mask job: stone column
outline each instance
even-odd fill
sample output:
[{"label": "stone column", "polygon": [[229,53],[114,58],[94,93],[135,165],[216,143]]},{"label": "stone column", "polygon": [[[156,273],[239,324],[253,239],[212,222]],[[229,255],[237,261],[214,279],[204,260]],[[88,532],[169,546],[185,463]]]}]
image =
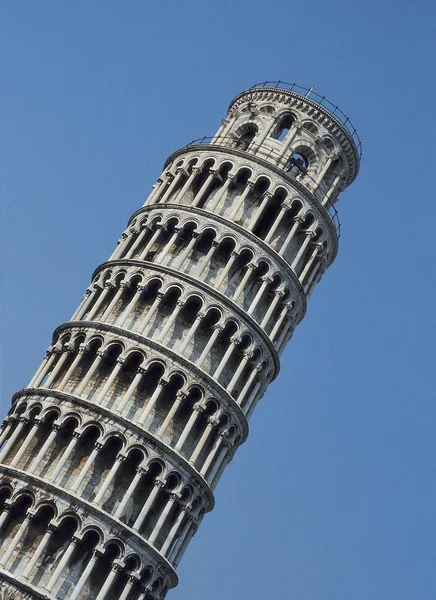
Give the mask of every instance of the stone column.
[{"label": "stone column", "polygon": [[159,552],[164,556],[165,556],[171,545],[179,529],[184,518],[186,513],[188,513],[191,508],[190,504],[182,507],[178,516],[170,530]]},{"label": "stone column", "polygon": [[248,230],[252,232],[257,224],[265,209],[270,199],[272,198],[273,194],[272,194],[268,191],[264,193],[261,203],[256,212],[253,219],[252,220],[248,227]]},{"label": "stone column", "polygon": [[235,292],[231,298],[235,303],[238,299],[240,295],[246,286],[253,272],[257,268],[255,264],[253,263],[249,263],[246,268],[246,271],[238,287]]},{"label": "stone column", "polygon": [[322,180],[333,161],[337,158],[338,154],[335,154],[328,156],[326,161],[320,172],[317,176],[315,180],[315,184],[318,190],[318,188]]},{"label": "stone column", "polygon": [[255,297],[252,302],[247,311],[247,314],[252,315],[254,312],[266,289],[268,285],[272,282],[272,278],[268,277],[269,276],[265,276],[263,277],[262,278],[262,283]]},{"label": "stone column", "polygon": [[316,244],[309,259],[306,264],[299,277],[300,283],[303,284],[306,277],[313,263],[317,256],[322,250],[322,245],[320,244]]},{"label": "stone column", "polygon": [[338,173],[334,179],[328,191],[323,199],[321,203],[324,206],[326,206],[332,197],[335,193],[338,185],[343,174],[344,173]]},{"label": "stone column", "polygon": [[80,437],[79,432],[73,432],[73,436],[59,461],[59,462],[53,473],[49,476],[49,480],[56,484],[57,479],[61,473],[64,466],[75,448]]},{"label": "stone column", "polygon": [[138,531],[143,523],[151,507],[159,492],[165,485],[165,481],[161,479],[156,478],[154,482],[154,487],[151,492],[136,520],[132,527]]},{"label": "stone column", "polygon": [[95,549],[92,554],[92,556],[87,565],[80,578],[78,582],[74,588],[72,594],[68,600],[76,600],[78,599],[83,588],[101,553],[100,550]]},{"label": "stone column", "polygon": [[98,368],[102,359],[104,355],[101,351],[97,351],[94,360],[90,366],[86,374],[82,380],[79,384],[76,389],[73,389],[73,393],[79,397],[84,390],[94,374]]},{"label": "stone column", "polygon": [[112,482],[122,463],[125,459],[125,455],[119,454],[116,459],[105,479],[93,502],[96,504],[100,504],[109,486]]},{"label": "stone column", "polygon": [[113,289],[113,284],[109,282],[105,282],[103,291],[100,294],[86,318],[86,321],[92,321],[100,308],[102,306],[103,302],[111,289]]},{"label": "stone column", "polygon": [[193,199],[192,204],[193,207],[197,206],[201,201],[203,197],[206,193],[215,175],[216,171],[213,169],[209,169],[209,174],[205,181],[196,195]]},{"label": "stone column", "polygon": [[206,345],[203,351],[197,361],[196,366],[200,368],[209,352],[210,352],[217,338],[224,328],[221,324],[216,324],[213,328],[213,332]]},{"label": "stone column", "polygon": [[11,504],[10,500],[6,500],[5,505],[0,515],[0,533],[8,518],[9,514],[10,514]]},{"label": "stone column", "polygon": [[137,236],[137,238],[130,248],[129,249],[124,258],[127,259],[132,259],[137,249],[140,247],[144,240],[150,232],[149,226],[145,225],[144,225]]},{"label": "stone column", "polygon": [[322,262],[323,261],[318,261],[320,262],[317,262],[310,275],[304,287],[304,291],[307,295],[310,287],[313,281],[321,266]]},{"label": "stone column", "polygon": [[50,593],[53,589],[56,583],[58,583],[60,578],[72,555],[76,547],[79,540],[75,537],[73,537],[69,545],[65,551],[61,559],[46,586],[46,590]]},{"label": "stone column", "polygon": [[160,200],[160,203],[164,203],[169,197],[173,191],[180,180],[181,176],[185,174],[185,172],[183,168],[180,167],[176,169],[176,174],[174,178],[164,194]]},{"label": "stone column", "polygon": [[243,408],[243,411],[247,419],[248,420],[252,413],[255,406],[255,401],[258,395],[261,388],[264,384],[264,379],[265,378],[261,377],[254,387]]},{"label": "stone column", "polygon": [[267,234],[264,239],[264,243],[269,243],[272,239],[276,231],[286,214],[290,209],[289,204],[283,203],[280,208],[280,211],[276,218],[272,224]]},{"label": "stone column", "polygon": [[230,339],[230,343],[219,364],[213,375],[214,378],[218,381],[219,378],[229,359],[235,348],[241,341],[239,338],[234,337]]},{"label": "stone column", "polygon": [[227,178],[226,180],[222,186],[217,192],[216,196],[210,201],[210,205],[207,208],[208,210],[213,212],[221,200],[224,196],[230,185],[234,177],[234,173],[229,173],[227,174]]},{"label": "stone column", "polygon": [[176,557],[179,553],[180,548],[183,546],[183,543],[192,525],[193,520],[192,516],[188,514],[186,521],[183,527],[176,544],[172,550],[167,558],[171,562],[173,562],[176,567],[176,562],[175,557],[173,561],[173,556]]},{"label": "stone column", "polygon": [[165,294],[158,292],[155,299],[153,303],[150,307],[142,323],[142,329],[140,332],[141,335],[145,335],[145,331],[148,325],[151,318],[158,308]]},{"label": "stone column", "polygon": [[169,317],[160,334],[156,339],[157,342],[162,342],[165,338],[166,335],[178,316],[184,305],[184,302],[177,300],[175,308]]},{"label": "stone column", "polygon": [[41,463],[42,459],[58,433],[60,428],[58,424],[52,424],[52,430],[45,441],[38,453],[36,457],[35,457],[30,465],[29,470],[31,473],[35,471],[36,467]]},{"label": "stone column", "polygon": [[268,309],[263,318],[260,324],[261,327],[264,328],[267,326],[268,322],[276,307],[280,299],[284,296],[284,292],[280,290],[275,290],[274,293],[274,298],[270,305],[269,305]]},{"label": "stone column", "polygon": [[24,427],[28,422],[28,419],[20,416],[20,420],[11,436],[7,441],[5,445],[0,452],[0,463],[4,461],[10,451],[13,447],[15,443],[22,431]]},{"label": "stone column", "polygon": [[211,450],[208,454],[206,458],[200,471],[200,474],[204,477],[206,477],[207,472],[214,459],[226,437],[228,436],[228,431],[226,430],[219,433],[215,442]]},{"label": "stone column", "polygon": [[81,360],[85,351],[85,345],[81,344],[78,349],[77,354],[70,366],[67,370],[64,376],[60,382],[58,386],[58,390],[63,390],[68,381]]},{"label": "stone column", "polygon": [[282,149],[278,158],[277,163],[278,165],[281,160],[288,151],[298,132],[301,130],[302,126],[299,122],[295,121],[286,136],[282,143],[283,144]]},{"label": "stone column", "polygon": [[186,393],[182,391],[178,391],[176,395],[175,399],[171,408],[167,414],[165,419],[160,427],[154,435],[158,437],[162,437],[165,433],[168,427],[172,421],[174,417],[180,406],[187,397]]},{"label": "stone column", "polygon": [[122,400],[118,407],[116,405],[115,409],[118,413],[122,414],[132,396],[140,384],[142,378],[146,371],[143,368],[139,367],[136,374],[133,379]]},{"label": "stone column", "polygon": [[115,323],[116,326],[122,328],[125,324],[129,317],[132,317],[132,314],[135,307],[140,298],[141,295],[145,288],[142,285],[138,285],[136,290],[133,296],[130,301],[124,309],[120,317]]},{"label": "stone column", "polygon": [[105,600],[109,591],[117,576],[121,569],[121,565],[115,561],[112,565],[110,572],[99,593],[96,600]]},{"label": "stone column", "polygon": [[125,246],[127,240],[129,236],[129,232],[124,231],[122,235],[118,242],[118,243],[114,251],[108,260],[110,261],[118,259],[118,258],[121,254]]},{"label": "stone column", "polygon": [[53,382],[60,372],[64,364],[72,350],[69,348],[64,348],[62,353],[48,377],[46,381],[42,387],[49,388]]},{"label": "stone column", "polygon": [[197,270],[192,274],[198,278],[200,278],[208,265],[218,245],[216,241],[212,241],[211,246],[208,252],[200,263],[200,264],[197,269]]},{"label": "stone column", "polygon": [[103,447],[101,443],[95,442],[94,449],[89,456],[85,464],[76,478],[71,487],[71,490],[76,493],[88,472],[91,466],[97,457],[98,453]]},{"label": "stone column", "polygon": [[137,424],[144,425],[145,422],[151,411],[154,407],[164,387],[168,382],[168,381],[163,378],[161,378],[158,383],[154,391],[143,412],[139,420]]},{"label": "stone column", "polygon": [[10,430],[15,420],[13,417],[6,417],[2,424],[2,430],[0,438],[0,449],[10,432]]},{"label": "stone column", "polygon": [[135,584],[135,583],[140,581],[140,576],[138,575],[140,574],[132,573],[128,576],[128,579],[119,599],[120,600],[127,600],[131,590]]},{"label": "stone column", "polygon": [[211,417],[207,421],[207,425],[190,458],[189,459],[190,465],[191,463],[194,467],[196,462],[207,442],[213,430],[220,422],[215,418]]},{"label": "stone column", "polygon": [[161,251],[157,256],[156,258],[156,262],[163,264],[163,262],[167,255],[171,247],[176,240],[177,236],[179,235],[180,229],[179,227],[175,227],[173,232],[169,239]]},{"label": "stone column", "polygon": [[191,173],[179,192],[178,192],[176,196],[173,200],[173,203],[177,203],[183,199],[183,197],[187,192],[190,188],[192,184],[194,179],[198,173],[199,169],[195,167],[193,167]]},{"label": "stone column", "polygon": [[141,261],[145,260],[147,255],[149,251],[153,245],[157,240],[161,232],[162,225],[158,224],[155,225],[156,229],[156,230],[153,234],[143,250],[139,256],[136,260],[141,260]]},{"label": "stone column", "polygon": [[152,187],[152,191],[151,193],[146,200],[144,204],[145,206],[145,204],[149,205],[154,204],[154,201],[157,196],[161,191],[161,188],[167,183],[161,178],[163,177],[159,177],[156,183]]},{"label": "stone column", "polygon": [[301,223],[303,223],[304,219],[302,217],[298,216],[294,218],[294,224],[289,232],[278,253],[279,253],[280,256],[284,256],[284,252],[285,253],[288,246],[292,240],[298,229]]},{"label": "stone column", "polygon": [[37,381],[43,379],[43,377],[40,377],[45,370],[52,356],[53,356],[52,351],[48,350],[45,354],[42,362],[30,381],[27,386],[28,388],[33,387],[37,387],[40,383],[36,384]]},{"label": "stone column", "polygon": [[20,448],[11,461],[10,466],[16,467],[22,457],[26,451],[30,443],[34,437],[41,423],[40,419],[34,418],[34,423],[23,442],[22,443]]},{"label": "stone column", "polygon": [[133,495],[142,477],[148,470],[142,467],[138,467],[136,473],[127,490],[124,495],[122,500],[114,514],[115,519],[121,517],[126,506],[129,501]]},{"label": "stone column", "polygon": [[169,186],[170,186],[174,176],[171,172],[167,171],[164,175],[165,178],[156,193],[157,194],[153,194],[153,197],[147,201],[147,205],[154,205],[160,203],[161,199],[164,195]]},{"label": "stone column", "polygon": [[228,274],[236,259],[239,256],[237,252],[233,251],[230,253],[230,257],[228,261],[223,270],[214,284],[215,289],[218,289],[221,285]]},{"label": "stone column", "polygon": [[274,338],[276,334],[279,330],[282,325],[283,321],[287,314],[291,309],[291,304],[287,303],[283,308],[275,324],[275,325],[269,335],[271,341],[274,341]]},{"label": "stone column", "polygon": [[251,191],[254,186],[254,182],[249,180],[248,180],[242,194],[241,195],[237,200],[235,203],[235,206],[228,218],[231,220],[235,219],[238,214],[239,210],[242,208],[246,198]]},{"label": "stone column", "polygon": [[103,402],[105,397],[107,393],[110,389],[115,380],[118,376],[121,369],[125,361],[126,360],[122,358],[117,358],[115,366],[103,387],[97,395],[95,399],[94,398],[94,403],[98,404]]},{"label": "stone column", "polygon": [[87,307],[90,303],[92,298],[93,291],[89,289],[87,289],[79,305],[73,314],[70,319],[70,321],[73,321],[80,317],[78,316],[83,312],[81,311],[85,312]]},{"label": "stone column", "polygon": [[198,403],[193,406],[193,411],[181,434],[179,439],[176,444],[174,448],[176,451],[180,452],[195,423],[200,415],[204,410],[204,406]]},{"label": "stone column", "polygon": [[34,512],[28,511],[23,520],[20,526],[11,542],[9,543],[5,549],[5,553],[0,560],[0,567],[5,568],[9,560],[23,536],[29,525],[31,519],[34,515]]},{"label": "stone column", "polygon": [[226,389],[229,394],[231,394],[241,375],[250,359],[254,356],[252,352],[244,351],[243,353],[243,357],[240,362],[240,363],[233,376]]},{"label": "stone column", "polygon": [[119,287],[119,288],[114,295],[114,296],[102,315],[100,319],[102,322],[107,321],[108,318],[113,309],[120,299],[125,290],[127,286],[128,285],[124,282],[120,282]]},{"label": "stone column", "polygon": [[199,312],[196,317],[190,329],[184,338],[181,345],[178,350],[178,351],[181,355],[186,349],[189,343],[194,335],[200,324],[205,315],[201,312]]},{"label": "stone column", "polygon": [[223,440],[223,445],[221,449],[213,467],[207,477],[207,481],[211,487],[212,486],[215,478],[229,450],[230,445],[228,440]]},{"label": "stone column", "polygon": [[237,398],[237,402],[239,406],[242,406],[244,400],[248,391],[256,376],[261,370],[263,365],[259,364],[255,366],[254,366],[245,384]]},{"label": "stone column", "polygon": [[31,557],[22,575],[23,578],[27,579],[30,577],[33,570],[37,562],[41,556],[50,540],[51,537],[54,531],[53,526],[49,525],[47,530],[37,548]]},{"label": "stone column", "polygon": [[148,538],[149,543],[154,544],[161,531],[164,524],[173,506],[175,501],[179,498],[179,494],[173,492],[169,494],[169,498],[166,503],[151,533]]},{"label": "stone column", "polygon": [[191,239],[186,247],[175,260],[173,265],[172,266],[173,269],[180,269],[195,244],[196,241],[198,237],[198,233],[194,232],[192,233],[192,237]]},{"label": "stone column", "polygon": [[266,138],[271,132],[271,131],[276,124],[276,120],[275,119],[271,119],[270,121],[265,127],[260,135],[258,140],[253,143],[252,153],[256,154],[261,147]]},{"label": "stone column", "polygon": [[291,269],[295,270],[298,264],[298,263],[306,249],[310,241],[315,235],[316,234],[312,231],[306,231],[305,234],[306,236],[300,248],[291,265]]}]

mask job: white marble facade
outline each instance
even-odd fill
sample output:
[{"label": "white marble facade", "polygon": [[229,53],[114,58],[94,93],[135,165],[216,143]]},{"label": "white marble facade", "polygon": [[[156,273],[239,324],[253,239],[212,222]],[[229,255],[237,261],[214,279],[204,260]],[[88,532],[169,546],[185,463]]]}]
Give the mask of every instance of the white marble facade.
[{"label": "white marble facade", "polygon": [[215,137],[198,141],[171,154],[145,205],[133,214],[112,256],[96,269],[86,293],[70,320],[56,329],[46,355],[28,386],[15,394],[0,433],[0,598],[79,600],[161,600],[177,582],[176,567],[205,514],[214,507],[213,491],[225,468],[248,434],[248,420],[268,385],[279,374],[279,356],[305,314],[307,298],[337,254],[339,226],[335,205],[339,194],[358,176],[359,150],[345,125],[309,98],[290,90],[267,86],[251,89],[235,97]]}]

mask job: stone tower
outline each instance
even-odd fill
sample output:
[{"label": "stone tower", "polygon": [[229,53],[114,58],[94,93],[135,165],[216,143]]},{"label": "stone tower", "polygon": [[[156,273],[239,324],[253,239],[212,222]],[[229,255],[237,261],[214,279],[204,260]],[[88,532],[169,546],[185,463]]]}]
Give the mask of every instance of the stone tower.
[{"label": "stone tower", "polygon": [[0,599],[161,600],[177,582],[175,569],[204,515],[214,507],[213,491],[225,467],[248,435],[247,421],[268,385],[279,373],[279,355],[305,314],[307,298],[338,252],[339,224],[335,207],[339,193],[356,178],[362,148],[356,132],[343,112],[313,91],[280,82],[264,82],[235,97],[216,135],[189,144],[171,155],[144,206],[133,214],[112,256],[95,270],[89,287],[71,319],[57,328],[44,360],[27,387],[14,395],[10,412],[3,422],[0,440]]}]

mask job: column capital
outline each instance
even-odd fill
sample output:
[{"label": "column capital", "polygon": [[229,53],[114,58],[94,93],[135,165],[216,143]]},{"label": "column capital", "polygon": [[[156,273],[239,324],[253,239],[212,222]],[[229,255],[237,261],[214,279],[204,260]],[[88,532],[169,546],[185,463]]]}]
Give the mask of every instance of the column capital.
[{"label": "column capital", "polygon": [[215,427],[219,425],[219,420],[215,417],[212,416],[207,419],[207,423],[211,428]]},{"label": "column capital", "polygon": [[212,327],[214,328],[212,329],[220,331],[221,333],[224,329],[224,326],[218,323]]},{"label": "column capital", "polygon": [[300,224],[304,222],[304,218],[301,216],[298,215],[294,217],[293,220],[295,223],[299,223]]},{"label": "column capital", "polygon": [[195,320],[201,321],[205,316],[205,313],[200,311],[197,315]]},{"label": "column capital", "polygon": [[104,288],[109,289],[113,289],[115,287],[113,283],[109,281],[106,281],[104,284]]},{"label": "column capital", "polygon": [[157,387],[163,387],[168,384],[168,380],[162,377],[163,378],[160,378],[158,382]]},{"label": "column capital", "polygon": [[123,365],[126,359],[121,357],[119,357],[116,359],[116,363],[119,365]]},{"label": "column capital", "polygon": [[97,441],[97,442],[94,443],[94,450],[100,451],[103,447],[103,444],[102,443]]},{"label": "column capital", "polygon": [[141,475],[141,476],[147,473],[149,469],[148,465],[147,467],[144,467],[140,466],[136,469],[136,473]]},{"label": "column capital", "polygon": [[157,476],[153,483],[153,485],[157,487],[162,489],[165,486],[166,482],[165,480]]},{"label": "column capital", "polygon": [[193,405],[193,411],[197,412],[198,414],[202,413],[205,409],[205,406],[198,402]]},{"label": "column capital", "polygon": [[136,375],[140,374],[143,375],[146,373],[146,369],[140,366],[137,368]]},{"label": "column capital", "polygon": [[234,336],[230,339],[230,343],[236,346],[242,341],[241,338],[237,337],[238,336]]},{"label": "column capital", "polygon": [[187,397],[188,394],[185,392],[181,390],[180,390],[176,393],[176,397],[175,399],[180,402],[184,401]]}]

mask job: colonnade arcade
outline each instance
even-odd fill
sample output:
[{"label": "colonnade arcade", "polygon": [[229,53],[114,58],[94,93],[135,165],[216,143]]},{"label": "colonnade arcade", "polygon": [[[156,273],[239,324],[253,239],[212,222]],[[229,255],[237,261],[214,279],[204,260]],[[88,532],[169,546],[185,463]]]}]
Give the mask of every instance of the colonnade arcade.
[{"label": "colonnade arcade", "polygon": [[31,600],[162,600],[177,583],[175,570],[205,514],[214,508],[214,491],[227,465],[248,435],[248,421],[270,382],[279,374],[281,353],[305,314],[307,299],[337,255],[339,230],[335,205],[339,193],[357,176],[358,160],[353,140],[336,118],[308,99],[286,90],[252,89],[236,97],[215,136],[192,144],[172,153],[144,205],[134,213],[111,256],[94,270],[89,287],[69,320],[56,329],[43,360],[26,387],[16,393],[0,431],[0,594]]}]

